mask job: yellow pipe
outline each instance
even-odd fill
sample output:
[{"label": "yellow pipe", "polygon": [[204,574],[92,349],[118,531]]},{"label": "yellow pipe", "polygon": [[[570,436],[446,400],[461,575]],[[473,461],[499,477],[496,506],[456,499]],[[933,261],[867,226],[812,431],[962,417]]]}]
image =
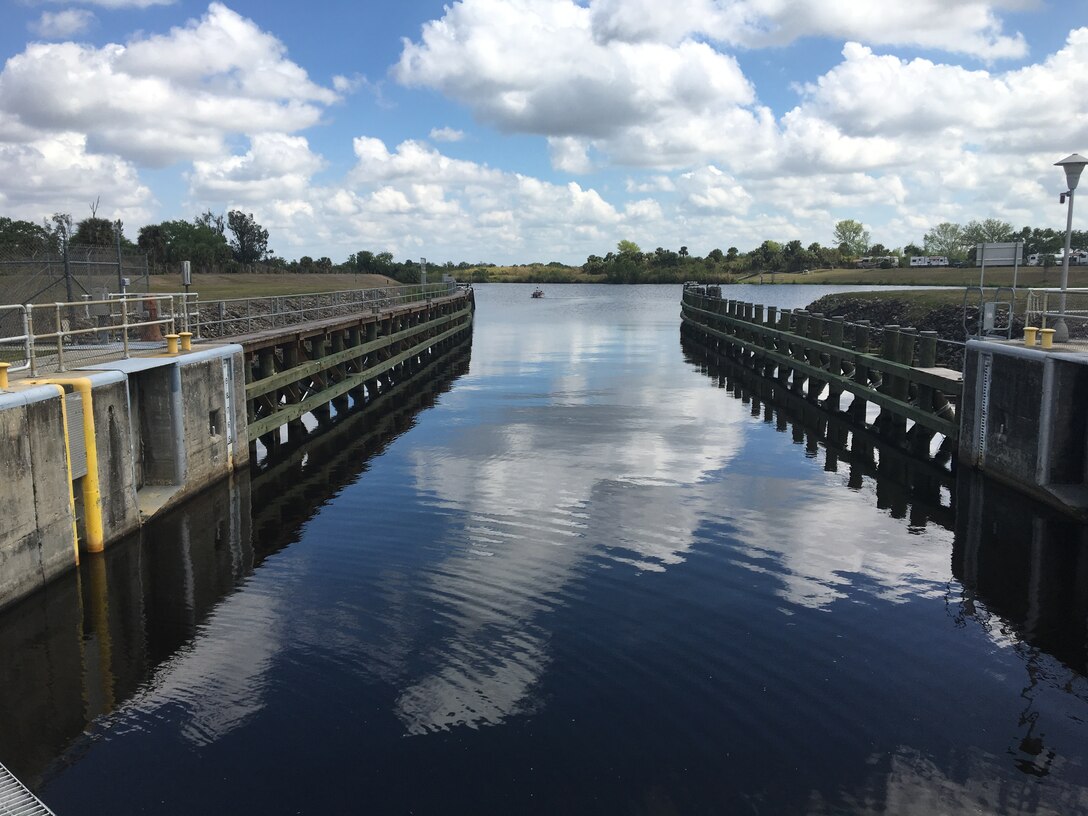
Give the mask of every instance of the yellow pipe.
[{"label": "yellow pipe", "polygon": [[10,367],[10,363],[4,362],[0,362],[0,390],[9,390],[8,373],[8,368]]},{"label": "yellow pipe", "polygon": [[86,453],[87,473],[83,480],[83,497],[86,540],[86,548],[88,552],[102,552],[104,548],[104,531],[96,439],[93,411],[92,385],[90,378],[80,377],[52,377],[28,381],[33,384],[55,384],[72,386],[83,397],[83,424]]},{"label": "yellow pipe", "polygon": [[98,680],[100,680],[103,709],[99,711],[89,711],[88,719],[112,711],[115,704],[115,685],[112,667],[112,642],[110,625],[108,585],[105,556],[99,555],[90,559],[86,567],[90,600],[90,625],[98,646]]}]

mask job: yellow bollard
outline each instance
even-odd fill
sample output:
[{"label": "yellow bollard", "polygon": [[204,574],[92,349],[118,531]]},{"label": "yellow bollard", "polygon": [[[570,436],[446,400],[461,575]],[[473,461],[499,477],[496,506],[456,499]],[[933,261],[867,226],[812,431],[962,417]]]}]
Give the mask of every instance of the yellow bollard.
[{"label": "yellow bollard", "polygon": [[192,350],[192,332],[184,331],[179,333],[181,344],[181,349],[184,353]]},{"label": "yellow bollard", "polygon": [[8,369],[10,367],[10,363],[4,362],[0,362],[0,390],[9,390]]},{"label": "yellow bollard", "polygon": [[179,340],[179,335],[175,334],[167,334],[166,336],[168,354],[176,355],[179,350],[178,344]]},{"label": "yellow bollard", "polygon": [[1040,329],[1041,337],[1041,347],[1044,349],[1051,349],[1053,346],[1053,336],[1056,330],[1049,328]]},{"label": "yellow bollard", "polygon": [[1037,341],[1037,334],[1039,330],[1038,327],[1030,326],[1024,326],[1024,344],[1027,346],[1035,346]]},{"label": "yellow bollard", "polygon": [[93,388],[89,378],[71,377],[53,377],[44,379],[28,380],[28,384],[41,384],[70,385],[83,396],[83,425],[87,473],[82,480],[82,492],[84,516],[84,526],[86,534],[86,548],[88,552],[101,552],[104,548],[104,533],[103,512],[98,470],[98,454],[93,409]]}]

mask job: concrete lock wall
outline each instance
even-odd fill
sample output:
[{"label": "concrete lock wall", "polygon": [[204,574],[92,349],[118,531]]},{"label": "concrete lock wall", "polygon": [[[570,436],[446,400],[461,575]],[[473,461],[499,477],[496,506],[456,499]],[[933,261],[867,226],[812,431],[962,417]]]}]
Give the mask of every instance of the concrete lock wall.
[{"label": "concrete lock wall", "polygon": [[182,422],[185,462],[183,493],[190,493],[229,473],[249,460],[245,393],[244,357],[240,349],[235,354],[217,355],[179,365]]},{"label": "concrete lock wall", "polygon": [[1088,402],[1088,356],[1069,353],[1046,352],[1004,342],[974,341],[968,342],[961,416],[960,462],[1077,515],[1088,515],[1088,488],[1085,469],[1088,462],[1088,421],[1084,407]]},{"label": "concrete lock wall", "polygon": [[30,387],[20,393],[0,393],[0,556],[0,599],[23,597],[75,564],[75,513],[70,491],[64,435],[55,431],[63,428],[62,401],[58,387]]},{"label": "concrete lock wall", "polygon": [[[241,346],[225,345],[174,355],[129,359],[33,380],[15,380],[0,396],[0,607],[27,595],[78,562],[77,536],[82,550],[96,550],[136,530],[143,521],[222,478],[248,462],[249,450],[245,410],[244,358]],[[73,416],[66,436],[64,415],[69,408]],[[79,409],[87,412],[89,423],[80,422]],[[88,475],[79,475],[84,464]]]}]

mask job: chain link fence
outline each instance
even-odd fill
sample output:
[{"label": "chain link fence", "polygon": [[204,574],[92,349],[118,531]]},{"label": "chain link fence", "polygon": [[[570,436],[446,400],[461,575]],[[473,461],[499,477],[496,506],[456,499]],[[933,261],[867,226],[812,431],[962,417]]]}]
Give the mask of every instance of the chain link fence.
[{"label": "chain link fence", "polygon": [[147,258],[145,254],[110,247],[69,244],[64,250],[45,249],[29,254],[24,251],[0,247],[0,304],[35,304],[106,299],[106,295],[122,292],[148,292],[149,286]]}]

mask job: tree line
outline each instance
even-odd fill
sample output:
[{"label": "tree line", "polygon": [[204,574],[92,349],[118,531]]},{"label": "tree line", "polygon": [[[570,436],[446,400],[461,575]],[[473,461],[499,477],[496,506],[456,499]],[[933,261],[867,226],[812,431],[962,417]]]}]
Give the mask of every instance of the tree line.
[{"label": "tree line", "polygon": [[[1023,240],[1025,257],[1039,253],[1047,264],[1064,247],[1063,231],[1026,226],[1017,231],[1007,222],[992,218],[961,225],[944,221],[927,231],[920,242],[893,249],[872,241],[870,232],[857,220],[847,219],[836,223],[831,244],[766,241],[745,253],[734,246],[712,249],[704,258],[691,254],[685,245],[676,250],[660,247],[645,253],[633,240],[619,240],[615,251],[588,257],[580,269],[584,274],[613,283],[650,282],[674,282],[694,279],[726,281],[750,274],[803,272],[809,269],[851,267],[865,256],[882,259],[880,266],[906,266],[911,255],[942,255],[954,262],[973,263],[975,244]],[[178,272],[182,261],[189,260],[197,273],[224,273],[261,270],[273,272],[381,274],[406,283],[419,281],[420,263],[410,259],[398,262],[391,253],[360,250],[341,262],[307,256],[288,261],[269,249],[269,233],[250,213],[230,209],[224,216],[207,210],[191,220],[177,219],[140,227],[135,243],[123,236],[123,223],[97,217],[94,204],[91,216],[75,224],[70,214],[57,214],[39,224],[0,216],[0,248],[10,255],[34,256],[44,251],[60,254],[70,244],[112,247],[145,252],[151,273]],[[431,270],[485,279],[491,263],[448,262],[427,264]],[[1088,231],[1073,231],[1073,246],[1088,247]]]},{"label": "tree line", "polygon": [[[222,215],[207,210],[191,220],[175,219],[140,227],[135,243],[124,236],[123,223],[97,217],[92,204],[92,216],[74,224],[70,214],[58,214],[40,223],[0,216],[0,249],[10,257],[34,258],[44,253],[60,256],[69,245],[93,246],[145,252],[151,274],[179,273],[182,261],[191,261],[193,273],[233,273],[247,271],[314,273],[380,274],[404,283],[419,282],[420,262],[410,259],[399,262],[388,252],[358,251],[341,262],[334,262],[328,257],[303,256],[296,260],[285,260],[269,248],[269,232],[250,214],[234,209]],[[490,263],[475,264],[446,262],[426,264],[436,275],[495,265]]]},{"label": "tree line", "polygon": [[[856,266],[861,258],[883,259],[877,265],[889,268],[908,265],[910,256],[932,255],[947,256],[952,263],[974,264],[977,244],[1020,241],[1024,243],[1023,255],[1041,254],[1046,265],[1064,248],[1065,233],[1059,230],[1026,226],[1016,231],[1010,223],[996,219],[974,220],[963,225],[947,222],[939,224],[927,231],[919,244],[910,243],[902,247],[890,248],[873,241],[870,233],[858,220],[846,219],[836,223],[832,236],[834,243],[825,246],[815,241],[806,246],[798,239],[782,243],[768,239],[754,249],[744,252],[732,245],[724,252],[716,247],[704,257],[691,255],[685,245],[676,251],[660,247],[646,253],[632,240],[620,240],[615,251],[602,256],[590,255],[582,267],[584,272],[614,283],[650,282],[678,282],[694,279],[726,282],[747,275],[765,273],[799,273],[813,269],[848,268]],[[1073,230],[1072,247],[1088,247],[1088,231]]]}]

